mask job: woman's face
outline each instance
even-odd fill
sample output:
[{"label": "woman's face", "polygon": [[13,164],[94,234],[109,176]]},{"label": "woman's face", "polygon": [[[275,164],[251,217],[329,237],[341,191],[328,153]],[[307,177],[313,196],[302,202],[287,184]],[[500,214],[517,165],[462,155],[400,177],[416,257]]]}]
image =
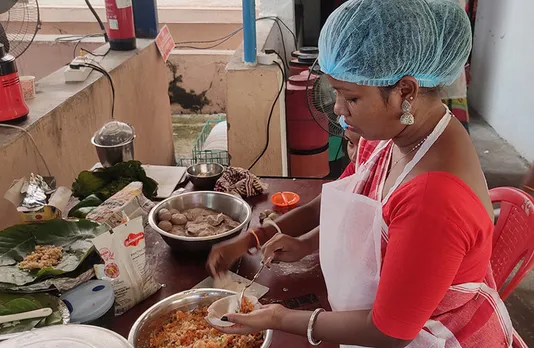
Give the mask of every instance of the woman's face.
[{"label": "woman's face", "polygon": [[402,111],[401,107],[402,101],[401,94],[394,88],[386,102],[378,87],[362,86],[352,83],[340,81],[335,79],[330,76],[327,76],[328,81],[337,92],[336,103],[334,108],[336,115],[344,115],[346,123],[351,126],[353,131],[359,134],[366,139],[371,140],[380,140],[391,139],[397,136],[405,127],[399,121]]},{"label": "woman's face", "polygon": [[345,136],[348,140],[347,149],[347,154],[349,158],[353,161],[355,161],[356,157],[357,148],[360,137],[360,135],[354,132],[349,129],[348,128],[345,132]]}]

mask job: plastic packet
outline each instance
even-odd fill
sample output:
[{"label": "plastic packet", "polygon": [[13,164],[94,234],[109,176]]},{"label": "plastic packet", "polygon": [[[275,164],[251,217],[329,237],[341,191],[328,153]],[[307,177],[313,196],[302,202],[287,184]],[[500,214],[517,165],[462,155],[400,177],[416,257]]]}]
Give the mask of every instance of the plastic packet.
[{"label": "plastic packet", "polygon": [[110,281],[115,293],[115,315],[119,316],[153,294],[163,286],[156,282],[151,274],[150,266],[146,260],[145,236],[142,217],[138,217],[114,228],[113,233],[107,232],[91,240],[105,263],[94,266],[97,278]]}]

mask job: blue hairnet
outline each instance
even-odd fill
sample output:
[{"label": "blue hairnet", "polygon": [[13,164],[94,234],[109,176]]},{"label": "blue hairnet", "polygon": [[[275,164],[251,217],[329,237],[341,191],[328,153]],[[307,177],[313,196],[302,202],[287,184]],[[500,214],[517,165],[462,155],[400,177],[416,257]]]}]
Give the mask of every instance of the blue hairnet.
[{"label": "blue hairnet", "polygon": [[440,85],[450,85],[460,76],[469,55],[472,43],[470,23],[465,10],[451,0],[350,0],[341,6],[330,15],[321,32],[319,43],[319,64],[323,72],[338,80],[371,86],[392,86],[405,76],[413,76],[422,87],[434,87]]}]

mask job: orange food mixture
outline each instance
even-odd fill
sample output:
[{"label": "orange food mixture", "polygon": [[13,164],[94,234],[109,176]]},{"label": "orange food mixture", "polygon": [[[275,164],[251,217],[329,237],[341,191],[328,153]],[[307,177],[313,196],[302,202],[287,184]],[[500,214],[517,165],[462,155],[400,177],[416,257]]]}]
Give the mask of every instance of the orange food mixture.
[{"label": "orange food mixture", "polygon": [[169,321],[162,326],[161,330],[156,331],[151,335],[149,348],[253,348],[260,348],[263,342],[262,334],[240,335],[234,335],[224,334],[211,327],[206,321],[207,311],[207,307],[202,307],[189,312],[177,311],[173,314]]},{"label": "orange food mixture", "polygon": [[245,296],[244,296],[241,302],[241,306],[240,311],[242,313],[248,313],[252,312],[255,308],[254,304]]}]

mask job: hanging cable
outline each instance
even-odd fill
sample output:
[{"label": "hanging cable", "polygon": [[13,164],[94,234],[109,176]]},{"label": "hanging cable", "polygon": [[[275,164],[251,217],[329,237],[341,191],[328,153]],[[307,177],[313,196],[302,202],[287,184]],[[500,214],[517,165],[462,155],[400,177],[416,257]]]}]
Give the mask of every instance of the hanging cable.
[{"label": "hanging cable", "polygon": [[85,2],[91,12],[97,21],[99,26],[101,29],[102,30],[105,41],[105,42],[109,42],[109,40],[105,27],[98,14],[93,7],[89,1],[90,0],[85,0]]},{"label": "hanging cable", "polygon": [[25,128],[13,125],[8,124],[0,123],[0,127],[15,129],[23,132],[28,136],[32,143],[34,147],[45,167],[48,176],[52,176],[50,170],[46,161],[38,146],[37,145],[35,140],[31,134]]},{"label": "hanging cable", "polygon": [[97,71],[104,75],[107,79],[110,85],[111,89],[111,98],[112,96],[111,103],[112,103],[111,110],[111,118],[115,120],[115,90],[113,81],[111,75],[100,65],[96,62],[92,61],[92,63],[90,62],[81,63],[77,64],[70,64],[71,68],[75,69],[78,67],[82,66],[92,68],[92,69]]},{"label": "hanging cable", "polygon": [[275,107],[283,91],[286,79],[284,70],[279,63],[275,61],[274,62],[279,69],[282,75],[282,80],[277,94],[272,104],[268,118],[267,122],[266,131],[266,141],[264,146],[260,154],[256,158],[252,164],[248,168],[248,170],[251,170],[265,154],[269,146],[270,142],[270,126]]}]

